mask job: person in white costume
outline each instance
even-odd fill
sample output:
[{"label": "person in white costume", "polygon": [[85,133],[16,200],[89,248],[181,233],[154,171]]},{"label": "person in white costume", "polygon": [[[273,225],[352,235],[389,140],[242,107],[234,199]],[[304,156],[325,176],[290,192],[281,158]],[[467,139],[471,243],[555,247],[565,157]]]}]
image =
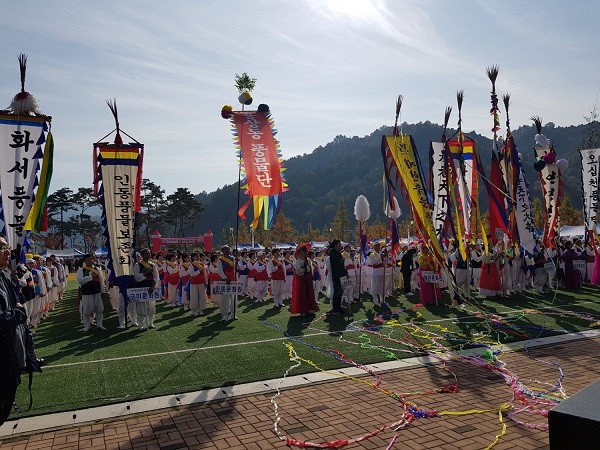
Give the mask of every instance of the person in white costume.
[{"label": "person in white costume", "polygon": [[[141,260],[134,264],[133,271],[134,279],[136,283],[136,287],[146,287],[151,292],[160,286],[160,282],[157,265],[150,260],[151,252],[148,248],[141,250]],[[156,309],[156,300],[149,300],[142,302],[138,302],[136,307],[138,323],[141,331],[147,328],[155,328],[154,324]]]}]

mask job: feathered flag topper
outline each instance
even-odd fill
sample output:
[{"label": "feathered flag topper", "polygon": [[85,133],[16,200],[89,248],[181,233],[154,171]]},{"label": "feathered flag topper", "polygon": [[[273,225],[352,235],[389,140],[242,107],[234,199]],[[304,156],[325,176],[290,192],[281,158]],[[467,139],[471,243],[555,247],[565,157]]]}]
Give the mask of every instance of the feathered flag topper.
[{"label": "feathered flag topper", "polygon": [[368,248],[366,228],[366,222],[370,216],[370,206],[368,201],[365,196],[359,195],[355,202],[354,213],[356,218],[359,223],[359,229],[361,246],[361,251],[363,258],[366,258],[366,253]]},{"label": "feathered flag topper", "polygon": [[391,219],[394,220],[398,219],[401,215],[401,211],[398,202],[397,198],[394,196],[392,197],[393,203],[393,209],[389,203],[386,205],[385,212],[386,216]]},{"label": "feathered flag topper", "polygon": [[36,99],[29,92],[25,91],[25,84],[27,60],[27,55],[21,53],[18,58],[19,60],[20,71],[21,91],[15,95],[9,108],[13,114],[22,115],[39,115],[40,113]]},{"label": "feathered flag topper", "polygon": [[368,201],[364,195],[359,195],[355,201],[354,212],[357,221],[361,222],[365,222],[369,219],[370,215],[370,206]]}]

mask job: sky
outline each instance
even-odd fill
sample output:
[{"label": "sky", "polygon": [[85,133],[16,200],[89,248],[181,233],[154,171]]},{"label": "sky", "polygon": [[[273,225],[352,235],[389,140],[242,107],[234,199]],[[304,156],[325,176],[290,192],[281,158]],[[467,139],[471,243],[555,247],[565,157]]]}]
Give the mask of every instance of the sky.
[{"label": "sky", "polygon": [[309,153],[339,135],[364,137],[383,125],[393,125],[396,95],[404,95],[400,121],[442,123],[445,106],[455,107],[450,125],[456,125],[456,90],[464,90],[463,128],[489,136],[492,123],[489,113],[490,83],[484,71],[490,65],[499,65],[498,94],[511,94],[510,120],[513,128],[529,123],[532,114],[561,126],[581,124],[598,99],[600,64],[597,47],[600,37],[600,2],[594,1],[530,0],[477,1],[409,0],[213,0],[129,1],[33,0],[25,2],[2,2],[0,50],[0,108],[7,107],[20,88],[17,55],[22,52],[28,55],[26,90],[36,97],[42,113],[51,116],[56,156],[51,190],[92,186],[92,145],[114,129],[114,121],[105,100],[116,97],[121,129],[145,145],[144,176],[163,187],[168,195],[180,187],[188,187],[193,193],[208,192],[237,181],[237,168],[229,122],[219,116],[223,105],[239,106],[233,77],[244,72],[258,79],[250,109],[263,102],[270,106],[284,158]]}]

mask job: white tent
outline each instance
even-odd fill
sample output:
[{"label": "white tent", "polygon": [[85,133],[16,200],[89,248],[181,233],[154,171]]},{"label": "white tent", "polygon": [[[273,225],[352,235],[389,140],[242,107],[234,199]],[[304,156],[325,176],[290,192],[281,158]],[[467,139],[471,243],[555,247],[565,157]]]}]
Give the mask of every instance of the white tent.
[{"label": "white tent", "polygon": [[61,258],[76,258],[83,257],[84,253],[76,249],[47,249],[40,254],[43,256],[47,256],[54,255]]},{"label": "white tent", "polygon": [[329,246],[329,242],[327,241],[312,241],[310,242],[311,246],[311,250],[315,251],[319,251],[324,249],[328,247]]},{"label": "white tent", "polygon": [[[560,229],[560,236],[567,238],[583,238],[585,234],[585,229],[583,225],[579,226],[562,226]],[[596,232],[600,235],[600,225],[596,224]]]},{"label": "white tent", "polygon": [[244,250],[248,251],[255,250],[263,250],[266,248],[265,247],[257,243],[255,243],[253,248],[251,243],[238,243],[237,248],[239,251]]},{"label": "white tent", "polygon": [[281,250],[292,249],[296,250],[297,244],[293,242],[278,242],[280,243],[276,243],[271,247],[273,248],[277,248]]},{"label": "white tent", "polygon": [[104,247],[100,247],[102,248],[98,248],[94,253],[95,256],[99,258],[104,258],[108,256],[108,248]]}]

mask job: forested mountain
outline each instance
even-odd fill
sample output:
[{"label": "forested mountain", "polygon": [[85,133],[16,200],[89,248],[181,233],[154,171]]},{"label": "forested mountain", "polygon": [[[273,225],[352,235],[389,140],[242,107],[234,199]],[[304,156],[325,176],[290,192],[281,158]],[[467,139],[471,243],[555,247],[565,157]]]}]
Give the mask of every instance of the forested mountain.
[{"label": "forested mountain", "polygon": [[[297,231],[305,231],[309,223],[314,228],[325,229],[332,222],[341,199],[344,203],[353,229],[353,208],[356,197],[361,194],[366,196],[371,206],[371,221],[384,220],[383,207],[383,173],[381,151],[382,135],[391,133],[391,127],[381,127],[369,135],[362,137],[337,136],[332,142],[317,148],[311,153],[291,158],[285,162],[289,191],[283,194],[282,210]],[[559,157],[569,161],[569,168],[565,174],[564,183],[565,192],[571,197],[573,205],[577,208],[581,207],[580,159],[578,150],[587,144],[591,136],[595,139],[598,122],[566,127],[558,127],[551,123],[545,124],[542,131],[554,144]],[[236,183],[219,189],[197,200],[202,202],[205,210],[200,221],[192,232],[199,233],[211,228],[216,237],[226,224],[235,224],[238,188]],[[538,174],[533,168],[534,154],[532,149],[536,132],[535,126],[520,126],[513,133],[518,150],[523,156],[523,162],[532,198],[541,196]],[[424,170],[427,174],[429,155],[429,140],[439,140],[442,132],[442,126],[428,122],[402,125],[402,133],[413,135]],[[491,153],[491,140],[475,133],[467,133],[477,144],[485,168],[488,172]],[[480,193],[482,209],[487,210],[487,199],[483,188]],[[402,210],[407,212],[405,200],[397,195]],[[241,203],[248,199],[242,192]]]}]

